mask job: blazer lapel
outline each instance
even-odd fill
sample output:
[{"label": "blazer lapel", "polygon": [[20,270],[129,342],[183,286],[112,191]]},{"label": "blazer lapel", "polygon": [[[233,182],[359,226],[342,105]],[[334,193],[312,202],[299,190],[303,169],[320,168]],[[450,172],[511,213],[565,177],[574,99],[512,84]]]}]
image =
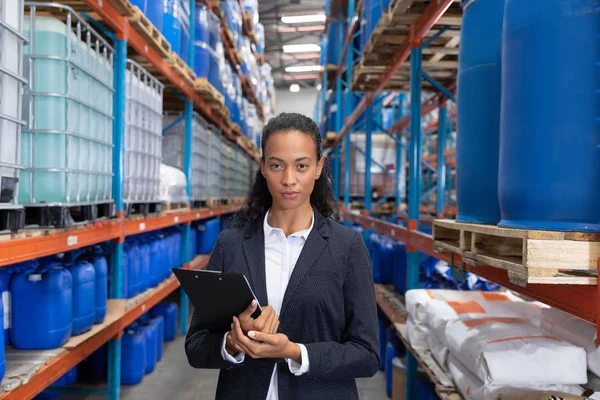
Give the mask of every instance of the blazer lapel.
[{"label": "blazer lapel", "polygon": [[314,211],[315,219],[313,229],[309,235],[292,273],[285,293],[280,316],[285,312],[286,307],[304,278],[326,247],[329,229],[328,231],[327,220],[316,210]]},{"label": "blazer lapel", "polygon": [[262,224],[264,216],[254,221],[245,233],[243,245],[243,248],[247,263],[247,267],[249,274],[249,278],[252,289],[260,305],[264,306],[268,305],[268,300],[266,284],[265,265],[265,254],[264,233]]}]

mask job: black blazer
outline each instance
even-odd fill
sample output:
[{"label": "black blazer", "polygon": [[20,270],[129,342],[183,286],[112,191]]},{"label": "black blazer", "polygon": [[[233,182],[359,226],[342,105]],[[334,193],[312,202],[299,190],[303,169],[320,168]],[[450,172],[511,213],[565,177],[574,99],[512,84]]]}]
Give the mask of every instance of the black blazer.
[{"label": "black blazer", "polygon": [[[216,400],[266,400],[274,364],[278,366],[278,391],[280,400],[336,399],[347,400],[358,399],[355,378],[374,376],[379,366],[378,323],[371,264],[361,234],[322,216],[315,209],[315,222],[291,276],[281,308],[279,332],[287,335],[291,341],[306,345],[310,366],[308,374],[294,377],[285,362],[271,359],[256,360],[246,355],[244,363],[236,365],[228,363],[221,357],[222,339],[231,326],[212,332],[206,329],[194,314],[186,337],[185,348],[190,365],[196,368],[220,369]],[[244,228],[225,231],[219,236],[207,268],[213,270],[246,274],[260,305],[268,305],[265,272],[263,216]]]}]

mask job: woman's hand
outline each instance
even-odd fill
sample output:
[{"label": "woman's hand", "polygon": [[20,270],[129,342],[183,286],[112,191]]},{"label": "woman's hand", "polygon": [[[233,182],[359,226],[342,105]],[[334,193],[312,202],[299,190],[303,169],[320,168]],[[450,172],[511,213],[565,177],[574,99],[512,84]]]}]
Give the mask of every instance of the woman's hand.
[{"label": "woman's hand", "polygon": [[252,318],[252,314],[256,311],[258,304],[256,300],[253,300],[250,306],[238,316],[241,326],[242,332],[256,331],[268,334],[272,334],[276,333],[279,326],[279,321],[278,316],[274,309],[270,306],[263,307],[261,314],[257,319]]},{"label": "woman's hand", "polygon": [[247,336],[243,333],[239,319],[234,318],[233,328],[230,333],[232,345],[239,349],[248,355],[255,359],[268,358],[289,358],[301,363],[301,352],[300,348],[297,344],[290,342],[287,336],[283,334],[267,334],[263,332],[253,331],[249,331]]}]

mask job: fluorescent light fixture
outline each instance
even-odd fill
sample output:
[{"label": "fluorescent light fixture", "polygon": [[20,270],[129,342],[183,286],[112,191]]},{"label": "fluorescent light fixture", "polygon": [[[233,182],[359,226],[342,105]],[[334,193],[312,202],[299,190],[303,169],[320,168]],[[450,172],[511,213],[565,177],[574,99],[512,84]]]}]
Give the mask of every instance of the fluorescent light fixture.
[{"label": "fluorescent light fixture", "polygon": [[319,83],[317,86],[317,90],[321,90],[322,86],[323,85]]},{"label": "fluorescent light fixture", "polygon": [[313,15],[303,15],[287,16],[283,16],[281,19],[282,22],[288,24],[306,23],[319,22],[325,22],[327,17],[323,14],[315,14]]},{"label": "fluorescent light fixture", "polygon": [[284,45],[283,48],[283,52],[286,53],[293,53],[314,52],[319,52],[321,51],[321,47],[319,45],[315,44],[299,44],[295,45]]},{"label": "fluorescent light fixture", "polygon": [[292,73],[297,72],[320,72],[322,69],[322,67],[318,65],[308,65],[306,66],[290,66],[285,68],[285,71],[288,72]]},{"label": "fluorescent light fixture", "polygon": [[300,85],[295,83],[290,85],[290,90],[292,93],[296,93],[300,91]]}]

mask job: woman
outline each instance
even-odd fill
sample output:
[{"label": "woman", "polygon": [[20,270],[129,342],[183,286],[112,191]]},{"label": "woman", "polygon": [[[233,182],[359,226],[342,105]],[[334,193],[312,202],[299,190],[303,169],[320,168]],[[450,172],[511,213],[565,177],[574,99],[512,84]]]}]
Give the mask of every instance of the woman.
[{"label": "woman", "polygon": [[261,166],[247,203],[238,215],[238,228],[221,233],[207,267],[212,270],[245,274],[264,312],[255,320],[250,317],[257,306],[254,302],[243,314],[233,318],[232,325],[211,333],[194,314],[186,339],[186,351],[190,365],[196,368],[221,368],[216,398],[226,400],[358,399],[355,378],[375,375],[379,365],[376,305],[370,260],[361,235],[332,220],[335,205],[328,168],[321,153],[321,139],[319,128],[311,119],[296,113],[285,113],[269,121],[263,132]]}]

